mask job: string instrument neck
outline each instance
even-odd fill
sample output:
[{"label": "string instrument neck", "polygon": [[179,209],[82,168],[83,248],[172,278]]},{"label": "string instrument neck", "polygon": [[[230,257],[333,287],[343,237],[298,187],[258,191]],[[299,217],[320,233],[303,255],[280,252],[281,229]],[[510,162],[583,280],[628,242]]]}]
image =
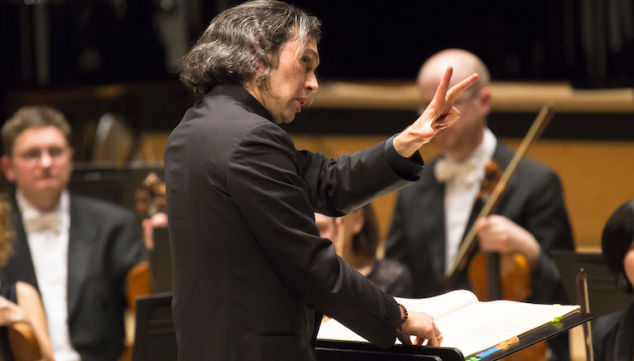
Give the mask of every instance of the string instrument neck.
[{"label": "string instrument neck", "polygon": [[480,219],[484,218],[492,214],[505,190],[508,183],[526,152],[529,146],[539,137],[554,114],[552,105],[549,103],[542,107],[536,119],[531,126],[511,160],[494,186],[488,184],[486,191],[490,190],[490,194],[486,196],[486,200],[478,216],[466,235],[458,250],[457,254],[452,264],[445,273],[446,279],[450,281],[455,280],[457,274],[465,269],[469,256],[474,250],[477,232],[476,225]]}]

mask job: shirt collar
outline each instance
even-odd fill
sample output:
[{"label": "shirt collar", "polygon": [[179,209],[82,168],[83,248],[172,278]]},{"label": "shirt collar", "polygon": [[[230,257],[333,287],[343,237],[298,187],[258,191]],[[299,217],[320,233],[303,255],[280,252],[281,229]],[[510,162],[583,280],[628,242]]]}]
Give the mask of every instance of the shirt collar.
[{"label": "shirt collar", "polygon": [[58,203],[51,211],[46,212],[42,212],[27,200],[24,196],[19,189],[16,192],[16,202],[19,210],[22,217],[29,216],[34,217],[46,215],[51,214],[59,214],[63,222],[64,227],[68,226],[68,218],[64,215],[69,215],[70,209],[70,198],[68,190],[63,190]]},{"label": "shirt collar", "polygon": [[457,162],[446,156],[438,160],[435,165],[434,174],[437,181],[444,182],[451,180],[464,184],[473,184],[482,180],[485,176],[485,166],[492,157],[495,150],[497,140],[491,131],[487,128],[485,128],[484,134],[481,142],[467,159],[461,162]]},{"label": "shirt collar", "polygon": [[497,140],[489,128],[485,128],[482,142],[478,146],[471,155],[466,161],[476,163],[479,167],[484,167],[487,163],[492,157],[496,146]]}]

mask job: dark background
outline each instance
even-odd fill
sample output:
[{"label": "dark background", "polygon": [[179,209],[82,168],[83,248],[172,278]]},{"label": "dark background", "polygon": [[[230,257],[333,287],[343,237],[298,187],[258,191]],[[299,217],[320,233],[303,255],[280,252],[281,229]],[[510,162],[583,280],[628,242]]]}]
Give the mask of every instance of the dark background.
[{"label": "dark background", "polygon": [[[567,82],[577,88],[600,88],[631,87],[634,83],[634,0],[542,0],[520,1],[495,0],[289,0],[294,4],[318,16],[322,22],[323,37],[319,46],[321,59],[318,75],[321,80],[382,81],[413,81],[423,60],[440,49],[451,47],[465,48],[479,55],[489,67],[494,81],[542,82],[547,81]],[[64,112],[75,130],[73,141],[78,159],[90,159],[95,126],[103,113],[119,114],[134,133],[171,130],[195,98],[177,79],[176,62],[193,44],[218,12],[241,2],[233,0],[0,0],[0,124],[22,105],[48,103]],[[328,113],[307,109],[288,130],[307,132],[331,132],[330,127],[343,134],[347,123],[352,133],[369,127],[360,127],[349,114],[335,108]],[[577,114],[557,132],[570,137],[605,137],[595,131],[596,117],[580,125]],[[610,126],[610,137],[634,138],[629,114],[601,118],[619,126]],[[119,96],[105,96],[94,87],[116,83]],[[392,111],[388,118],[409,121],[413,113],[396,114]],[[371,132],[385,132],[385,127],[376,126]],[[365,114],[360,121],[367,123],[372,117]],[[347,121],[327,122],[344,116]],[[376,116],[383,113],[374,111],[369,115]],[[171,28],[164,20],[171,19]],[[172,36],[180,31],[183,36]]]},{"label": "dark background", "polygon": [[[346,80],[375,79],[411,80],[424,59],[438,50],[449,47],[465,48],[481,56],[490,69],[494,80],[567,80],[577,87],[622,87],[634,84],[634,17],[632,0],[542,0],[520,1],[486,0],[291,0],[290,2],[318,16],[323,22],[323,39],[320,45],[322,64],[319,70],[321,78]],[[185,12],[186,49],[190,47],[218,11],[240,1],[225,0],[0,0],[0,37],[2,53],[0,66],[4,90],[23,89],[166,79],[174,79],[174,70],[167,66],[162,38],[155,17],[162,13]],[[47,59],[50,71],[47,82],[38,81],[34,37],[39,23],[49,47]],[[37,19],[37,6],[46,10],[46,21],[43,25]]]}]

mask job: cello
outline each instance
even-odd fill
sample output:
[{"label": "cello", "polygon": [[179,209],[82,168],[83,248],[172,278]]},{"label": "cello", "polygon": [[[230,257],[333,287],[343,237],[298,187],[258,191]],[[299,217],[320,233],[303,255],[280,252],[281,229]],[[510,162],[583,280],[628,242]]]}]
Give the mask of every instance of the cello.
[{"label": "cello", "polygon": [[[486,253],[477,251],[477,232],[476,225],[480,219],[484,219],[493,213],[511,178],[531,143],[539,137],[553,116],[552,104],[546,104],[542,108],[507,167],[502,173],[496,161],[490,161],[485,168],[485,178],[478,196],[483,203],[482,208],[475,221],[467,233],[450,268],[444,273],[449,287],[456,284],[458,276],[469,265],[468,275],[474,292],[481,301],[500,299],[518,301],[523,301],[530,295],[531,275],[530,266],[525,258],[520,254],[501,255],[494,253]],[[541,342],[526,349],[505,358],[505,360],[545,360],[546,342]]]}]

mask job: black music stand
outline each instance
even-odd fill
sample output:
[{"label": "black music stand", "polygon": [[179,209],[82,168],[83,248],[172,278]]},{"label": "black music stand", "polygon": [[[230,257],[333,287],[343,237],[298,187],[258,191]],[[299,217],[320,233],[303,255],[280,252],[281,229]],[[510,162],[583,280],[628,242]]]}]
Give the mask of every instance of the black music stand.
[{"label": "black music stand", "polygon": [[[359,361],[370,360],[365,355],[372,355],[372,361],[406,361],[431,360],[454,361],[465,361],[464,357],[460,351],[454,348],[438,347],[423,347],[403,345],[396,345],[388,349],[380,349],[371,344],[362,342],[325,340],[318,339],[316,345],[316,353],[319,361]],[[595,316],[591,314],[577,312],[564,317],[558,322],[545,325],[519,336],[519,343],[503,350],[499,350],[479,359],[479,361],[495,361],[539,342],[549,339],[567,331],[572,328],[590,320]]]},{"label": "black music stand", "polygon": [[359,342],[347,341],[317,340],[315,347],[316,356],[319,361],[421,361],[425,360],[444,361],[463,361],[465,360],[462,354],[459,350],[453,348],[431,347],[415,347],[404,345],[400,345],[394,346],[388,349],[381,349],[371,344]]},{"label": "black music stand", "polygon": [[552,256],[555,263],[559,271],[566,293],[571,303],[577,303],[576,275],[582,267],[587,275],[588,292],[590,307],[590,312],[598,317],[616,311],[627,308],[634,300],[634,296],[628,294],[618,289],[614,275],[609,269],[601,253],[584,253],[569,251],[553,251]]},{"label": "black music stand", "polygon": [[163,293],[140,297],[137,300],[135,339],[132,357],[132,361],[177,361],[176,344],[176,337],[173,324],[171,308],[172,293]]},{"label": "black music stand", "polygon": [[172,269],[171,248],[169,240],[168,227],[157,227],[153,229],[153,234],[154,246],[149,255],[151,278],[152,276],[152,287],[153,293],[172,292]]}]

